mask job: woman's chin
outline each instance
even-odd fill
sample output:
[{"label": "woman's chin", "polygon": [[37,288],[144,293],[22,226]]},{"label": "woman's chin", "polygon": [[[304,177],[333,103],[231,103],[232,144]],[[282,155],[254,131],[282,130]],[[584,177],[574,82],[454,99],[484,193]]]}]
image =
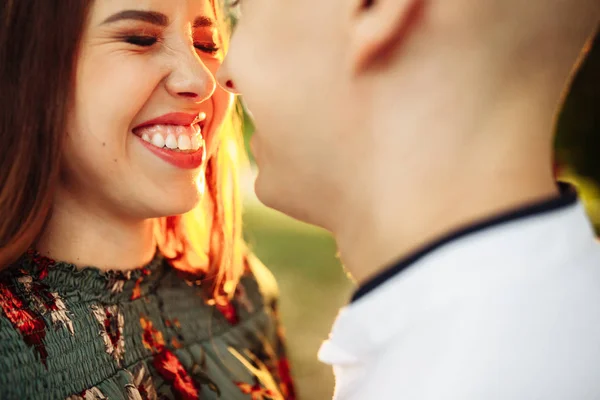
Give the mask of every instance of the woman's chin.
[{"label": "woman's chin", "polygon": [[195,191],[194,196],[189,196],[186,198],[182,198],[177,202],[169,205],[167,216],[175,215],[179,215],[184,214],[190,211],[196,207],[200,202],[201,198],[201,194]]},{"label": "woman's chin", "polygon": [[155,218],[185,214],[195,208],[199,203],[202,197],[201,191],[196,187],[183,191],[177,191],[176,194],[169,193],[162,196],[151,204],[149,204],[149,209],[152,209],[150,218]]},{"label": "woman's chin", "polygon": [[199,203],[199,197],[196,201],[187,203],[183,203],[181,204],[177,207],[170,207],[169,209],[165,209],[162,216],[172,216],[185,214],[195,208]]}]

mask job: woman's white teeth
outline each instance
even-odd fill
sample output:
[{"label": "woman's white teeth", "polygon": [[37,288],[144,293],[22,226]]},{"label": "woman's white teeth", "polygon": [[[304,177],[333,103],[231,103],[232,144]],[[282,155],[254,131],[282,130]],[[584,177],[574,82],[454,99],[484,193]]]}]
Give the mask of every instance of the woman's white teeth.
[{"label": "woman's white teeth", "polygon": [[187,136],[180,136],[177,141],[178,147],[181,150],[190,150],[191,148],[191,141],[189,137]]},{"label": "woman's white teeth", "polygon": [[165,140],[161,134],[157,133],[155,133],[152,138],[152,142],[151,143],[155,146],[161,148],[165,146]]},{"label": "woman's white teeth", "polygon": [[173,134],[169,134],[166,139],[165,142],[166,147],[170,149],[175,149],[178,147],[178,143],[177,140]]},{"label": "woman's white teeth", "polygon": [[137,133],[140,135],[141,139],[159,148],[167,148],[173,150],[190,151],[188,150],[196,151],[200,149],[204,142],[202,137],[200,128],[198,126],[194,126],[191,131],[189,127],[174,126],[166,128],[166,129],[155,126],[148,128],[145,132]]}]

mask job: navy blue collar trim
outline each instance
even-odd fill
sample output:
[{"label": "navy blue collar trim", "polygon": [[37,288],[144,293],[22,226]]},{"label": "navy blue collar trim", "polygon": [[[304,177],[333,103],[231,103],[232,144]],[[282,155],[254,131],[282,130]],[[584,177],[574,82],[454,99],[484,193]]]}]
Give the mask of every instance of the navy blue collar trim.
[{"label": "navy blue collar trim", "polygon": [[573,187],[564,183],[558,183],[560,195],[549,199],[525,206],[516,209],[468,226],[455,231],[439,239],[404,258],[365,283],[359,287],[352,297],[351,302],[355,302],[412,265],[417,261],[435,250],[448,243],[459,239],[463,237],[483,230],[492,227],[517,220],[531,217],[565,208],[575,204],[578,200],[577,193]]}]

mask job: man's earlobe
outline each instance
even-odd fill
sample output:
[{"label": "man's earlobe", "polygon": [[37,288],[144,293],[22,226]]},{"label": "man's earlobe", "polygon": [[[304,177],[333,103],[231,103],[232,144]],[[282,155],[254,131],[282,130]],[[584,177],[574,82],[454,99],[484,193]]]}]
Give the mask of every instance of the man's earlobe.
[{"label": "man's earlobe", "polygon": [[350,55],[354,73],[359,74],[373,66],[383,63],[401,47],[414,25],[420,18],[425,8],[427,0],[359,0],[352,25]]}]

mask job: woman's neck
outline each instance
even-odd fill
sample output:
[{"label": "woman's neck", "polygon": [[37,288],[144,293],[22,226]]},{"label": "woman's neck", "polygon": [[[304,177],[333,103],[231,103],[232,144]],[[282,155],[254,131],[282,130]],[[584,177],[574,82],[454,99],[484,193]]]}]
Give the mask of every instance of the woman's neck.
[{"label": "woman's neck", "polygon": [[134,269],[146,264],[155,256],[156,245],[153,233],[153,219],[126,221],[116,216],[111,216],[93,209],[88,206],[61,197],[55,204],[51,217],[44,231],[34,247],[43,255],[58,260],[72,263],[80,267],[91,266],[96,267],[102,270],[125,270]]}]

